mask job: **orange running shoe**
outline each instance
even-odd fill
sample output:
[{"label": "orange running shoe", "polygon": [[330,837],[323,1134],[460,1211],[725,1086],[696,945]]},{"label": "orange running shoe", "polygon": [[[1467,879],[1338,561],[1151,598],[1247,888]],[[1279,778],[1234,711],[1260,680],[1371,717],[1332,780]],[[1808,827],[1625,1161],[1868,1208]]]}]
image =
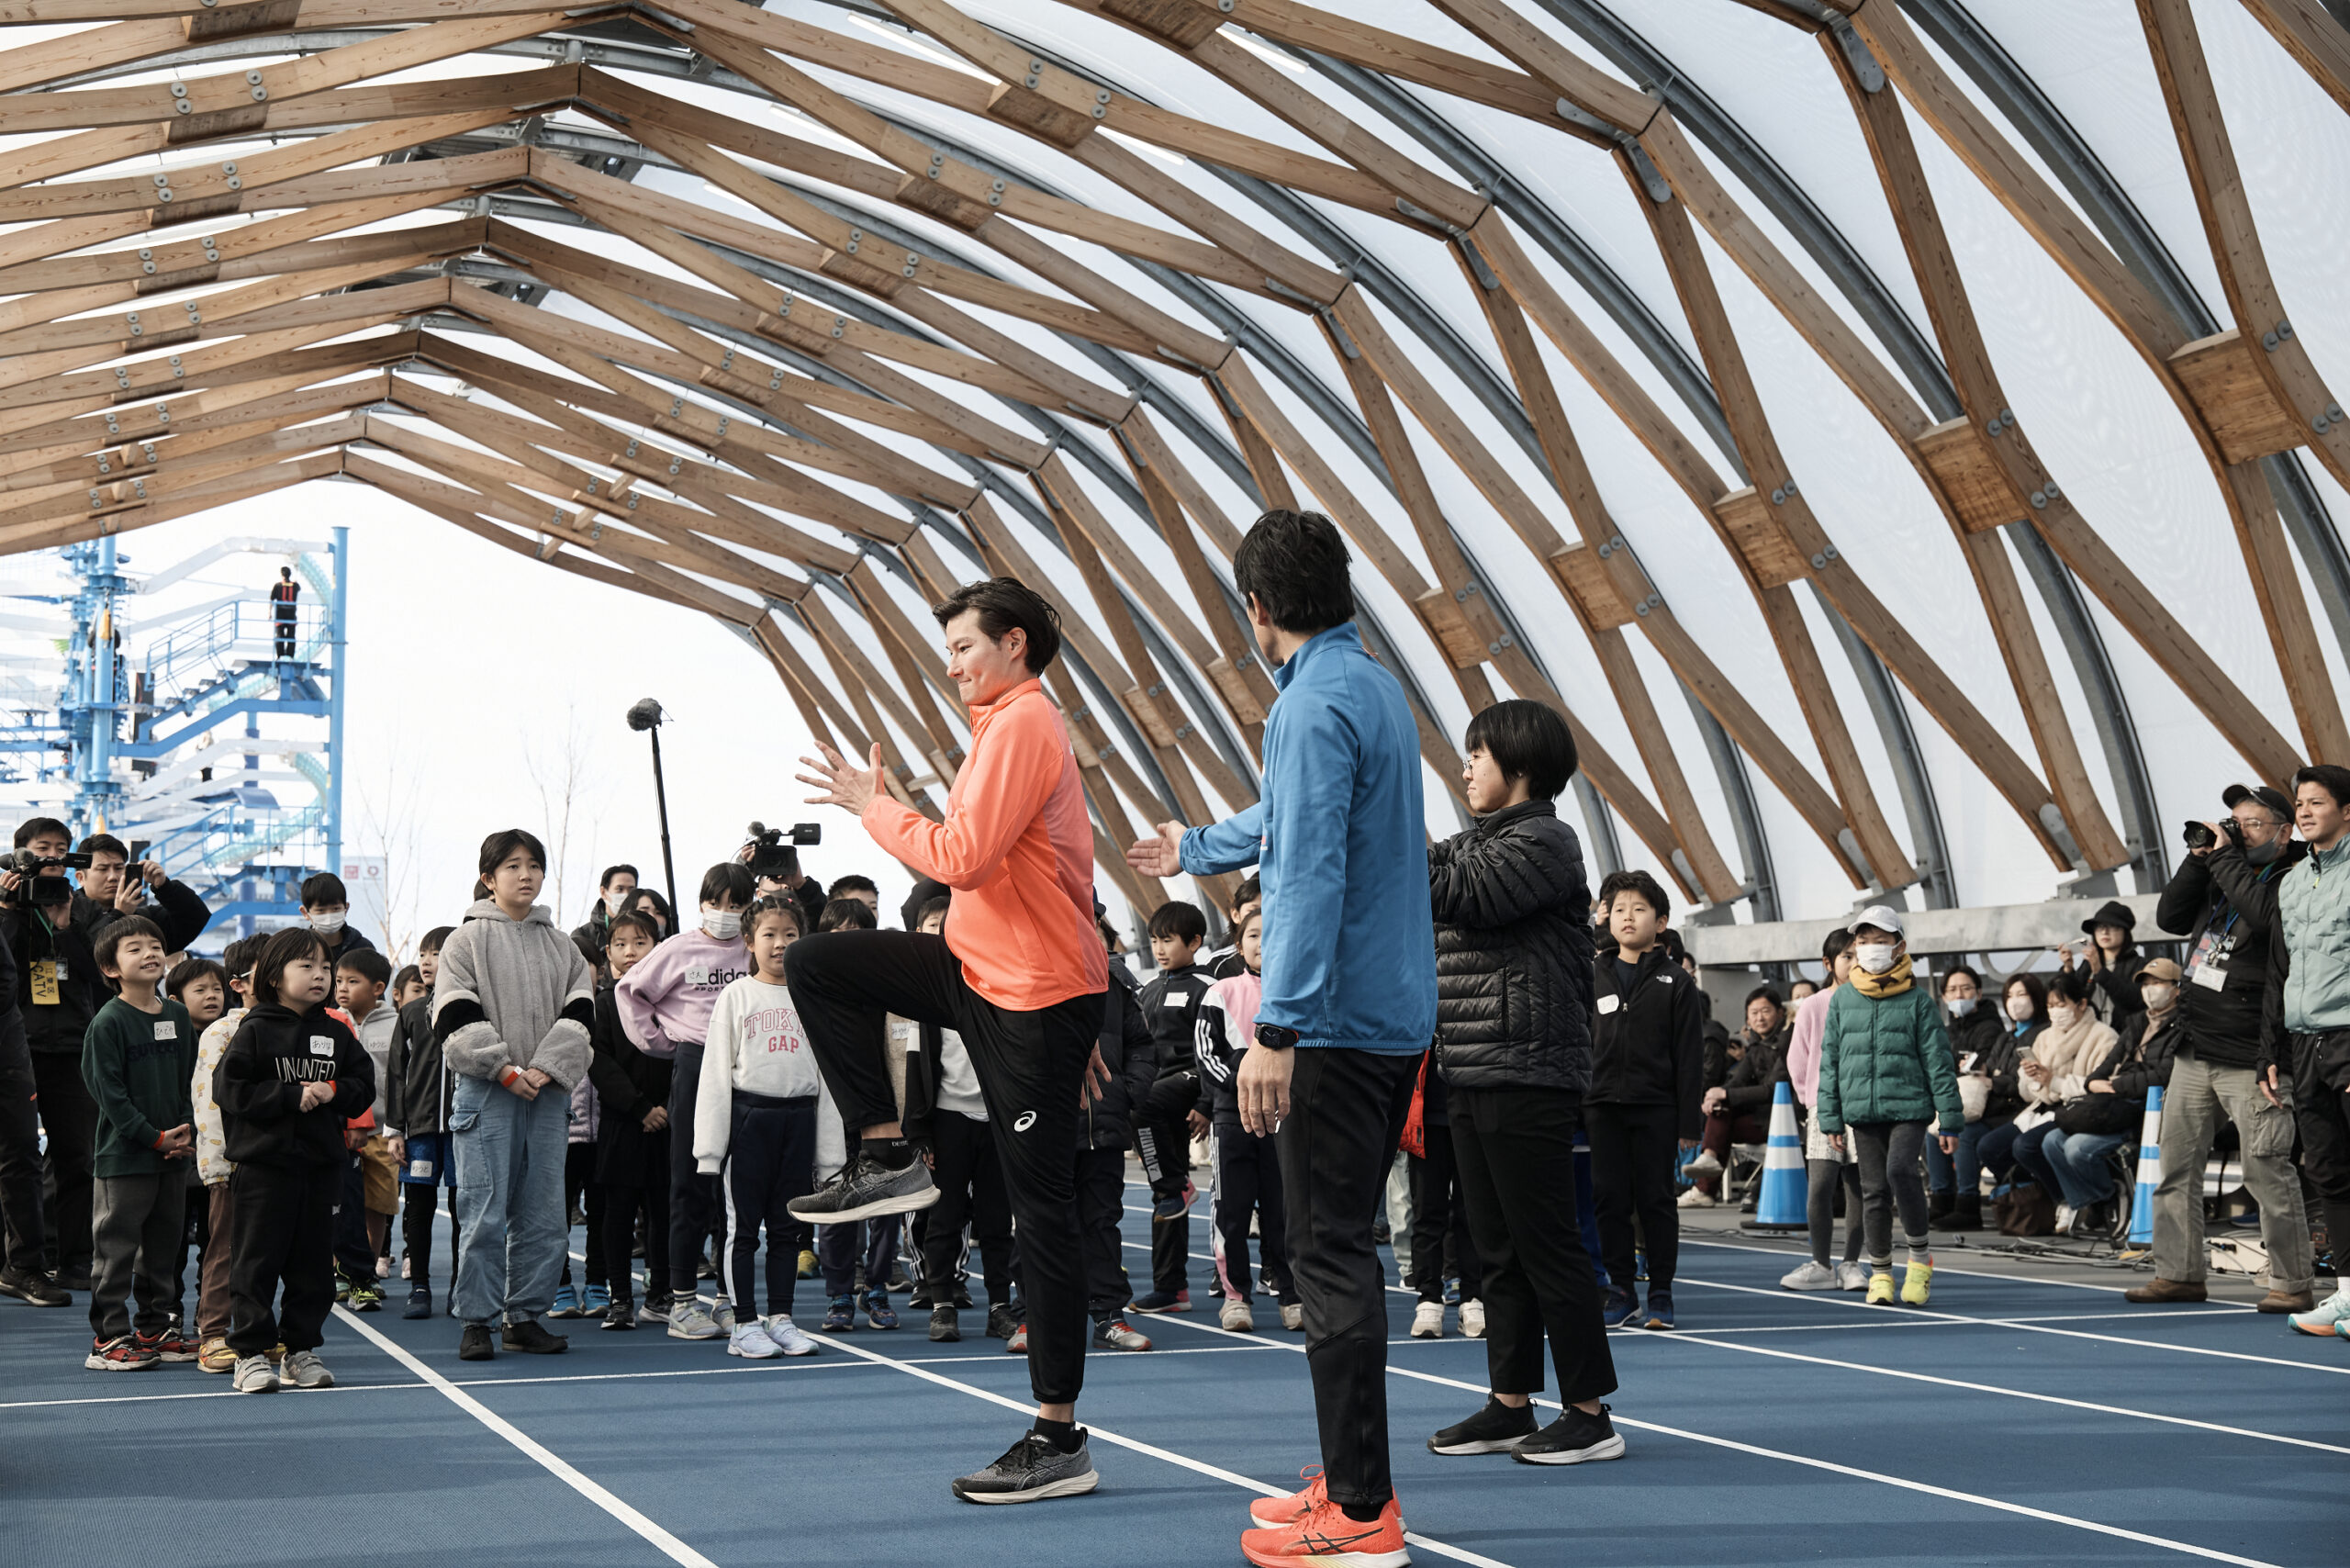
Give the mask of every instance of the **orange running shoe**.
[{"label": "orange running shoe", "polygon": [[1256,1568],[1293,1568],[1299,1564],[1316,1564],[1327,1568],[1408,1568],[1410,1561],[1398,1502],[1392,1495],[1375,1521],[1365,1523],[1351,1519],[1324,1495],[1301,1518],[1287,1525],[1247,1530],[1241,1537],[1242,1552]]},{"label": "orange running shoe", "polygon": [[1326,1478],[1321,1465],[1305,1466],[1299,1474],[1306,1484],[1299,1492],[1283,1495],[1253,1499],[1248,1506],[1251,1518],[1260,1528],[1272,1529],[1296,1522],[1314,1507],[1326,1498]]}]

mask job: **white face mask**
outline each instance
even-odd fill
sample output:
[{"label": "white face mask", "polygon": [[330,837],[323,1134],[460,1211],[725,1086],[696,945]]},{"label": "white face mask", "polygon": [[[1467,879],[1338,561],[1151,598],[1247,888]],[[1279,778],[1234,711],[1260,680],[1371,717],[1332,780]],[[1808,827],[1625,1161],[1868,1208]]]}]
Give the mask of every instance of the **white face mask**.
[{"label": "white face mask", "polygon": [[323,913],[310,918],[309,924],[312,930],[322,936],[332,936],[343,928],[347,920],[347,913]]},{"label": "white face mask", "polygon": [[2152,982],[2142,987],[2142,994],[2146,1001],[2150,1009],[2158,1011],[2168,1008],[2176,1000],[2178,994],[2177,986],[2165,982]]},{"label": "white face mask", "polygon": [[610,913],[617,914],[632,889],[616,889],[607,892],[604,896],[604,901]]},{"label": "white face mask", "polygon": [[1890,944],[1863,944],[1854,948],[1855,965],[1869,974],[1879,975],[1888,972],[1895,965],[1896,946]]},{"label": "white face mask", "polygon": [[1975,997],[1953,997],[1947,1000],[1948,1008],[1953,1016],[1964,1018],[1971,1014],[1977,1005],[1978,999]]},{"label": "white face mask", "polygon": [[2062,1030],[2069,1027],[2076,1020],[2076,1013],[2075,1009],[2051,1004],[2047,1011],[2048,1019],[2052,1029]]},{"label": "white face mask", "polygon": [[740,912],[705,907],[702,913],[701,928],[706,935],[722,941],[736,940],[740,935],[742,918]]},{"label": "white face mask", "polygon": [[2009,998],[2005,1004],[2008,1016],[2012,1020],[2019,1023],[2029,1022],[2033,1016],[2033,1003],[2029,996]]}]

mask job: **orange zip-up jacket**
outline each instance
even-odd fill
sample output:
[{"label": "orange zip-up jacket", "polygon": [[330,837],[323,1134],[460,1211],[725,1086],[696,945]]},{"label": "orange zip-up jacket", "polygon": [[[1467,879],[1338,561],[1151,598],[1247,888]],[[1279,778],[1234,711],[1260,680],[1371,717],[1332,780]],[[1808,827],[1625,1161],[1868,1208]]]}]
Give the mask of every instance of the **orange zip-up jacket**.
[{"label": "orange zip-up jacket", "polygon": [[1107,986],[1106,955],[1094,922],[1092,838],[1078,767],[1059,711],[1032,677],[994,702],[971,708],[972,736],[968,754],[949,791],[945,821],[936,823],[886,795],[877,794],[861,814],[867,831],[886,854],[956,890],[943,934],[972,989],[991,1003],[1010,1011],[1035,1011],[1072,998],[1103,992]]}]

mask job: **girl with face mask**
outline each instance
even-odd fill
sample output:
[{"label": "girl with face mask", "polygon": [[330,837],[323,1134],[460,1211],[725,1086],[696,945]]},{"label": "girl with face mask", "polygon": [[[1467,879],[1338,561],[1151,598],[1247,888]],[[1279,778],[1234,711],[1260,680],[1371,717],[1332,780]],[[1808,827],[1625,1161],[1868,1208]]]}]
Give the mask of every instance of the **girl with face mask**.
[{"label": "girl with face mask", "polygon": [[1950,1159],[1953,1193],[1944,1228],[1966,1231],[1983,1227],[1980,1175],[1987,1163],[2001,1180],[2012,1164],[2010,1125],[2025,1103],[2019,1070],[2031,1040],[2047,1028],[2044,981],[2035,974],[2017,974],[1997,987],[1983,987],[1970,1029],[1953,1028],[1958,1039],[1963,1093],[1972,1113],[1978,1099],[1982,1106],[1964,1126]]},{"label": "girl with face mask", "polygon": [[1852,983],[1838,990],[1828,1012],[1820,1047],[1816,1122],[1833,1146],[1851,1145],[1859,1166],[1869,1279],[1866,1302],[1890,1306],[1897,1295],[1892,1268],[1892,1220],[1897,1204],[1907,1249],[1906,1277],[1897,1294],[1909,1305],[1923,1305],[1929,1300],[1932,1265],[1929,1238],[1930,1215],[1919,1158],[1930,1125],[1938,1122],[1941,1148],[1951,1153],[1964,1126],[1964,1112],[1950,1043],[1932,996],[1914,980],[1897,911],[1877,904],[1862,912],[1855,921]]},{"label": "girl with face mask", "polygon": [[[667,1123],[672,1129],[692,1129],[710,1015],[721,991],[750,970],[741,934],[743,914],[754,899],[754,879],[744,863],[730,860],[710,867],[700,884],[699,922],[658,945],[621,980],[615,990],[616,1005],[628,1035],[646,1055],[673,1060]],[[706,1310],[692,1297],[691,1274],[716,1224],[719,1208],[716,1178],[699,1174],[688,1133],[674,1133],[669,1142],[670,1258],[678,1305],[668,1331],[673,1338],[711,1338],[732,1331],[734,1314],[731,1302],[722,1294],[715,1311]]]},{"label": "girl with face mask", "polygon": [[2080,1103],[2091,1094],[2087,1085],[2117,1047],[2116,1033],[2095,1016],[2091,981],[2083,974],[2069,970],[2056,976],[2047,993],[2048,1028],[2036,1038],[2019,1070],[2027,1109],[2010,1127],[2012,1159],[2056,1202],[2056,1227],[2060,1234],[2070,1229],[2074,1206],[2061,1197],[2063,1187],[2042,1148],[2047,1140],[2060,1132],[2055,1117],[2059,1108]]}]

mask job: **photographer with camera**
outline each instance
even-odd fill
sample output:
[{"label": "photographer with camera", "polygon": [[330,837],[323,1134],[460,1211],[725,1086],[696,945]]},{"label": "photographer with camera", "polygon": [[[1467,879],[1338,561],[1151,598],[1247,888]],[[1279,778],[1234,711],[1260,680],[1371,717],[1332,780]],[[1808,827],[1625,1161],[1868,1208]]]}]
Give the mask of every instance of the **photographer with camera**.
[{"label": "photographer with camera", "polygon": [[[79,889],[73,899],[73,923],[95,947],[99,934],[119,918],[143,914],[161,930],[168,954],[181,954],[207,929],[212,913],[201,896],[182,883],[168,878],[160,861],[145,859],[131,875],[129,849],[115,835],[101,833],[85,837],[78,847],[88,862],[78,873]],[[146,901],[151,891],[154,904]]]},{"label": "photographer with camera", "polygon": [[74,890],[67,870],[89,868],[90,857],[70,853],[70,829],[56,818],[36,817],[17,827],[10,868],[0,872],[0,929],[20,980],[18,1002],[32,1062],[41,1126],[46,1134],[45,1186],[59,1289],[88,1290],[91,1285],[94,1153],[98,1109],[81,1071],[84,1031],[105,994],[86,932],[74,923]]},{"label": "photographer with camera", "polygon": [[824,886],[807,875],[799,861],[798,847],[821,843],[821,823],[796,823],[788,830],[768,828],[755,820],[748,824],[748,839],[736,857],[749,868],[755,881],[755,897],[783,893],[795,898],[803,914],[802,931],[816,931],[829,898]]},{"label": "photographer with camera", "polygon": [[2188,954],[2180,1000],[2185,1012],[2185,1036],[2173,1059],[2162,1119],[2162,1177],[2154,1195],[2154,1280],[2125,1292],[2126,1300],[2143,1303],[2200,1302],[2207,1299],[2202,1187],[2206,1161],[2221,1117],[2235,1124],[2241,1141],[2244,1184],[2257,1204],[2269,1261],[2269,1290],[2258,1306],[2267,1314],[2303,1311],[2312,1305],[2312,1248],[2293,1158],[2293,1114],[2261,1093],[2256,1079],[2282,874],[2307,855],[2307,846],[2293,839],[2292,803],[2274,787],[2236,784],[2222,792],[2230,815],[2214,823],[2187,823],[2188,854],[2164,890],[2155,915],[2162,930],[2187,932]]}]

